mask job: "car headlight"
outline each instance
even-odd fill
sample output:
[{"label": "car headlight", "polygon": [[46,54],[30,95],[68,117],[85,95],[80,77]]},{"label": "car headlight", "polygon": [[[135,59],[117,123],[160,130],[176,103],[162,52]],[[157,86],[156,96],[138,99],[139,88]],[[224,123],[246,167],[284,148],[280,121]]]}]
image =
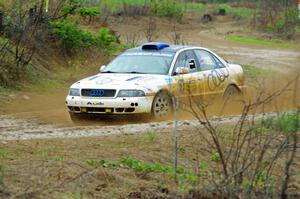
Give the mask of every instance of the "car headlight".
[{"label": "car headlight", "polygon": [[70,96],[80,96],[80,89],[72,88],[70,88],[69,93]]},{"label": "car headlight", "polygon": [[145,92],[141,90],[120,90],[118,94],[118,97],[143,97],[145,96]]}]

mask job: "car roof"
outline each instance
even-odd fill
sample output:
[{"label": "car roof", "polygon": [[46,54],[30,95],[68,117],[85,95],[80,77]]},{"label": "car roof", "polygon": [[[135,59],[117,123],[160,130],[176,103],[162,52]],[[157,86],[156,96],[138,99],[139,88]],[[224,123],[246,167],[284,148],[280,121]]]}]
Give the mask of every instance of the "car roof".
[{"label": "car roof", "polygon": [[[155,42],[151,42],[149,43],[145,43],[138,47],[129,49],[124,52],[128,53],[145,52],[153,52],[170,53],[175,53],[183,49],[190,48],[193,46],[177,45],[171,45],[164,43]],[[158,49],[144,49],[145,45],[146,47],[148,45],[149,47],[149,45],[157,47]],[[163,46],[162,47],[160,50],[159,47]]]}]

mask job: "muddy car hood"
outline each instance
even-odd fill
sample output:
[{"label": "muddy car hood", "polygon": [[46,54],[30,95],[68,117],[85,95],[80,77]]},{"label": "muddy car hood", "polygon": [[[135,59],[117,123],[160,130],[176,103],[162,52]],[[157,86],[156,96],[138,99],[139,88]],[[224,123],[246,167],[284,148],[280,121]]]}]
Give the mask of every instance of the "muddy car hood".
[{"label": "muddy car hood", "polygon": [[75,88],[90,88],[113,89],[138,89],[150,92],[158,90],[167,86],[171,83],[174,82],[173,78],[167,75],[162,75],[140,74],[100,74],[83,79],[77,82],[70,87]]}]

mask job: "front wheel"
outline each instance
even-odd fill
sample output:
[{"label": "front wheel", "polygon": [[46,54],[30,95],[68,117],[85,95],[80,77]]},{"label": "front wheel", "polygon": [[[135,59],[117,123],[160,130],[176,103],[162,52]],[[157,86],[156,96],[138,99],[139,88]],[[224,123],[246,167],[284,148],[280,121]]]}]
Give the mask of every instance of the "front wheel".
[{"label": "front wheel", "polygon": [[69,112],[70,117],[71,121],[75,124],[82,124],[83,122],[88,120],[89,118],[87,114],[79,113],[75,113]]},{"label": "front wheel", "polygon": [[162,119],[168,116],[170,116],[173,111],[173,105],[171,97],[166,93],[163,92],[159,92],[155,97],[152,104],[152,116],[157,119]]}]

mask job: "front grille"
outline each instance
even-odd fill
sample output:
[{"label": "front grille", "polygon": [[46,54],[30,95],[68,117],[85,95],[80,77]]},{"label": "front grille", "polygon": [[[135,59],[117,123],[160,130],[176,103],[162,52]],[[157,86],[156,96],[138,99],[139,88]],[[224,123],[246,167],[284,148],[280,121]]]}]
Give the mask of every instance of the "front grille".
[{"label": "front grille", "polygon": [[116,93],[116,90],[108,89],[82,89],[81,91],[81,95],[85,97],[114,97]]}]

